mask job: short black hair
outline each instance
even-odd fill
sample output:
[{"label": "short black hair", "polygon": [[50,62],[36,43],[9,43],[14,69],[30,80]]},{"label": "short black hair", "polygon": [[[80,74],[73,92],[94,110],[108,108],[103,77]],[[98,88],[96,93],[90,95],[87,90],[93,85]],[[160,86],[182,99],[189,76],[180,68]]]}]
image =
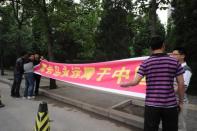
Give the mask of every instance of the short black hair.
[{"label": "short black hair", "polygon": [[184,47],[177,47],[173,49],[176,50],[182,55],[188,56],[187,55],[187,53]]},{"label": "short black hair", "polygon": [[29,57],[32,55],[35,55],[31,52],[28,53]]},{"label": "short black hair", "polygon": [[151,38],[149,44],[151,49],[153,50],[160,49],[162,48],[164,43],[164,39],[163,39],[159,36],[154,36],[152,37]]},{"label": "short black hair", "polygon": [[26,51],[22,51],[21,53],[20,51],[20,56],[24,56],[28,53]]}]

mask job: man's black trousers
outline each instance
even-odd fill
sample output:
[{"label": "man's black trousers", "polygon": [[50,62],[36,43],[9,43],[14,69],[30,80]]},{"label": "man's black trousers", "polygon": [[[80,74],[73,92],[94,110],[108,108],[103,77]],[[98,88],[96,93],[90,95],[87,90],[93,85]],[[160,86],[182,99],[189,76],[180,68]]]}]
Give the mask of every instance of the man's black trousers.
[{"label": "man's black trousers", "polygon": [[22,79],[22,74],[15,74],[14,76],[14,80],[11,90],[11,96],[18,97],[20,97],[20,87]]},{"label": "man's black trousers", "polygon": [[178,131],[178,107],[167,108],[153,107],[149,106],[145,106],[144,119],[144,131],[158,131],[159,127],[160,120],[161,122],[162,120],[162,131]]}]

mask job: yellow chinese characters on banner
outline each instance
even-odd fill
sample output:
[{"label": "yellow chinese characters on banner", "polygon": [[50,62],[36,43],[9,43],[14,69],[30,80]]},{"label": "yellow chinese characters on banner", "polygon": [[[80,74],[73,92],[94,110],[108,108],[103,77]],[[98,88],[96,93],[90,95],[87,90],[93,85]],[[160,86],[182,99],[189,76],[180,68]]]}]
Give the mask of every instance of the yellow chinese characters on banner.
[{"label": "yellow chinese characters on banner", "polygon": [[97,73],[95,67],[80,67],[74,66],[70,68],[63,66],[63,67],[55,65],[55,66],[49,64],[41,63],[41,64],[40,72],[45,72],[46,74],[50,74],[56,77],[65,77],[77,79],[77,78],[82,79],[89,80],[94,76],[96,77],[96,81],[101,82],[106,76],[109,77],[116,79],[116,83],[119,84],[122,80],[122,78],[129,80],[130,76],[130,70],[125,67],[119,68],[121,69],[113,70],[111,69],[113,68],[108,68],[102,67],[98,68]]},{"label": "yellow chinese characters on banner", "polygon": [[124,78],[128,80],[130,75],[130,70],[128,69],[125,68],[127,67],[122,67],[121,70],[115,70],[115,71],[112,76],[112,78],[117,78],[117,84],[121,84],[120,83],[123,77]]},{"label": "yellow chinese characters on banner", "polygon": [[104,76],[106,75],[110,75],[111,74],[110,70],[111,72],[111,68],[99,68],[99,72],[96,74],[100,77],[97,77],[96,81],[101,81]]},{"label": "yellow chinese characters on banner", "polygon": [[90,80],[93,76],[95,73],[95,68],[93,67],[84,67],[84,74],[80,77],[83,79]]}]

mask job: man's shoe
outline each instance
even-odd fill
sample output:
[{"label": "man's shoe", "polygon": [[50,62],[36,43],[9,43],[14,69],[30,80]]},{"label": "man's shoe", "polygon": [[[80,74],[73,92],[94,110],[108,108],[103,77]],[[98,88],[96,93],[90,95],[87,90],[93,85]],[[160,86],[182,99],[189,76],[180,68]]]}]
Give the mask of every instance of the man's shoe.
[{"label": "man's shoe", "polygon": [[13,94],[11,94],[11,97],[15,97],[15,95]]},{"label": "man's shoe", "polygon": [[20,94],[16,94],[15,96],[16,98],[20,98],[21,97]]},{"label": "man's shoe", "polygon": [[29,100],[33,99],[29,96],[26,98]]},{"label": "man's shoe", "polygon": [[0,106],[0,108],[5,107],[5,105],[1,103]]},{"label": "man's shoe", "polygon": [[22,96],[18,95],[14,97],[19,98]]}]

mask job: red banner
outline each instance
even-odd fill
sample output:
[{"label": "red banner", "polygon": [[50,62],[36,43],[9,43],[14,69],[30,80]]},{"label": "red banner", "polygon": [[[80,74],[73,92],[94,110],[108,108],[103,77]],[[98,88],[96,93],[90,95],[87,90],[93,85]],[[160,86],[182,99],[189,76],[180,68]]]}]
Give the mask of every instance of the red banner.
[{"label": "red banner", "polygon": [[39,74],[43,76],[70,83],[73,84],[78,85],[81,87],[87,87],[105,91],[127,95],[132,96],[144,98],[145,96],[145,89],[146,87],[144,78],[139,85],[133,87],[127,88],[123,88],[118,85],[122,82],[125,82],[133,79],[142,61],[148,57],[138,57],[140,58],[135,58],[120,60],[104,62],[97,63],[83,64],[66,64],[50,62],[45,60],[41,61],[39,65],[34,68],[35,73]]}]

